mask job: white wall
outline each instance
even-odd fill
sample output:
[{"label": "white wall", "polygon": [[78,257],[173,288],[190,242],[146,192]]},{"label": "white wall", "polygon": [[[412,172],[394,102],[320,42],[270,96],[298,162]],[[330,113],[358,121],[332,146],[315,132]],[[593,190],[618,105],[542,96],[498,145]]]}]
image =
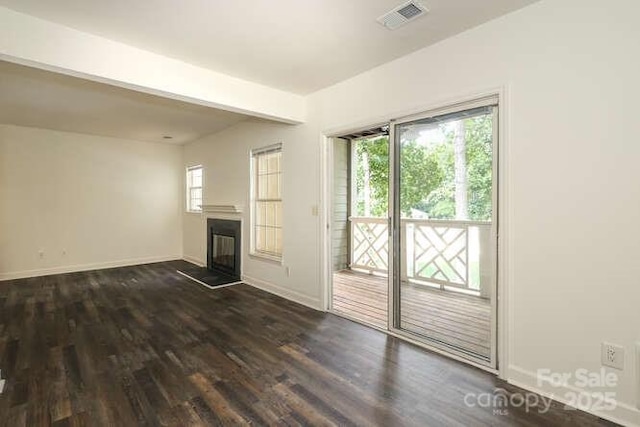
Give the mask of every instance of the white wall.
[{"label": "white wall", "polygon": [[605,3],[595,0],[546,0],[312,95],[311,114],[319,119],[321,129],[335,129],[443,104],[460,97],[498,87],[507,88],[506,123],[508,132],[504,136],[507,200],[504,236],[508,252],[506,281],[509,293],[509,341],[508,378],[536,387],[535,372],[540,368],[573,373],[578,367],[596,371],[600,368],[600,343],[605,340],[624,345],[628,362],[615,391],[622,406],[614,415],[640,424],[640,416],[634,408],[637,394],[633,346],[640,338],[640,232],[635,222],[640,216],[640,155],[638,110],[640,65],[638,52],[640,1],[620,0]]},{"label": "white wall", "polygon": [[[635,222],[640,215],[640,145],[636,140],[640,130],[637,102],[640,97],[640,57],[638,53],[640,1],[620,0],[605,3],[595,0],[544,0],[536,4],[372,70],[310,96],[308,125],[295,127],[242,124],[184,148],[186,163],[205,163],[208,186],[205,197],[208,202],[245,201],[248,194],[248,150],[252,147],[285,141],[285,260],[292,269],[291,278],[285,277],[282,268],[252,260],[245,261],[245,273],[314,298],[321,294],[316,218],[310,216],[310,207],[320,195],[318,134],[365,125],[446,104],[474,94],[502,87],[506,94],[503,140],[505,205],[501,236],[506,249],[505,282],[508,289],[508,358],[502,360],[505,376],[514,382],[555,394],[558,399],[570,390],[537,386],[536,369],[573,373],[581,367],[593,371],[600,369],[600,343],[605,340],[625,346],[627,363],[614,389],[620,407],[600,415],[640,424],[632,353],[634,342],[640,341],[640,262],[640,232]],[[201,256],[204,233],[197,232],[196,219],[185,219],[185,250]]]},{"label": "white wall", "polygon": [[[204,204],[240,204],[245,207],[243,221],[243,247],[242,270],[246,280],[258,286],[316,308],[320,308],[319,261],[318,216],[312,215],[312,207],[318,205],[319,169],[318,159],[319,147],[319,131],[311,125],[292,126],[262,121],[246,121],[185,146],[184,156],[185,166],[202,164],[204,168]],[[249,191],[249,157],[251,149],[279,143],[283,144],[283,264],[248,256],[250,230]],[[206,217],[200,214],[184,213],[184,252],[186,258],[205,264],[206,256]],[[291,271],[288,277],[286,272],[288,266]]]},{"label": "white wall", "polygon": [[[180,258],[182,253],[181,209],[183,198],[182,147],[4,125],[0,125],[0,279],[29,276],[107,266]],[[45,256],[38,256],[41,249]]]}]

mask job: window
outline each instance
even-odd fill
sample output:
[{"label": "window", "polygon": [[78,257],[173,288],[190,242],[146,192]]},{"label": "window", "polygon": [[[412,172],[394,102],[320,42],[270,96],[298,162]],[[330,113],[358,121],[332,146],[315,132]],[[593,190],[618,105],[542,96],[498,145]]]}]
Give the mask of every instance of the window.
[{"label": "window", "polygon": [[252,241],[252,254],[281,261],[282,253],[282,199],[281,195],[282,185],[282,171],[281,167],[282,151],[282,145],[280,144],[251,151],[251,158]]},{"label": "window", "polygon": [[187,198],[187,212],[202,212],[203,180],[203,170],[202,166],[195,166],[187,168],[186,182],[187,190],[186,196]]}]

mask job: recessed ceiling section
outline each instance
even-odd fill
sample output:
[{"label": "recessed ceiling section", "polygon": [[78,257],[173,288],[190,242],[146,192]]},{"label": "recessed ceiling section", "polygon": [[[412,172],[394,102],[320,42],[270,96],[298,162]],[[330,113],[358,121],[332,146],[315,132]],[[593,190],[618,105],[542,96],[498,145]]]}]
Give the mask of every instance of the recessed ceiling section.
[{"label": "recessed ceiling section", "polygon": [[8,124],[152,142],[183,144],[221,130],[248,118],[244,115],[160,97],[65,75],[0,61],[0,124]]},{"label": "recessed ceiling section", "polygon": [[[430,12],[395,30],[389,31],[375,20],[397,7],[401,0],[254,0],[232,1],[192,0],[186,1],[164,0],[144,1],[118,0],[58,0],[54,1],[32,0],[0,0],[0,5],[30,15],[239,78],[298,94],[308,94],[508,13],[533,3],[538,0],[419,0]],[[407,19],[415,8],[403,9]]]}]

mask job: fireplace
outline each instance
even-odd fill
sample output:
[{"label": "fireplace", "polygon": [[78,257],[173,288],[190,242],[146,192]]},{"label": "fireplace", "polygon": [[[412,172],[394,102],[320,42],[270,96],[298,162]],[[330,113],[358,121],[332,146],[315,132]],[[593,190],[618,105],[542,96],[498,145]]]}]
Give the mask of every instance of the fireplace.
[{"label": "fireplace", "polygon": [[236,278],[240,278],[241,274],[241,222],[239,221],[210,218],[207,219],[207,269],[227,274]]}]

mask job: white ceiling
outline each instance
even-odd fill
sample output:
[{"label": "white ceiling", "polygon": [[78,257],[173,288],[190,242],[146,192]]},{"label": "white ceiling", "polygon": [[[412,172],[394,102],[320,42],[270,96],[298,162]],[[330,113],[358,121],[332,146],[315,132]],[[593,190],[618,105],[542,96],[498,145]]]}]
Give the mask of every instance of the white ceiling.
[{"label": "white ceiling", "polygon": [[[0,61],[0,123],[82,133],[143,141],[182,144],[221,130],[247,118],[243,115],[168,99],[77,78]],[[171,139],[164,138],[172,135]]]},{"label": "white ceiling", "polygon": [[247,80],[304,95],[330,85],[529,4],[538,0],[421,0],[430,9],[430,13],[395,31],[389,31],[376,22],[377,18],[405,0],[157,0],[150,1],[113,0],[0,0],[0,4],[11,9],[201,66]]}]

